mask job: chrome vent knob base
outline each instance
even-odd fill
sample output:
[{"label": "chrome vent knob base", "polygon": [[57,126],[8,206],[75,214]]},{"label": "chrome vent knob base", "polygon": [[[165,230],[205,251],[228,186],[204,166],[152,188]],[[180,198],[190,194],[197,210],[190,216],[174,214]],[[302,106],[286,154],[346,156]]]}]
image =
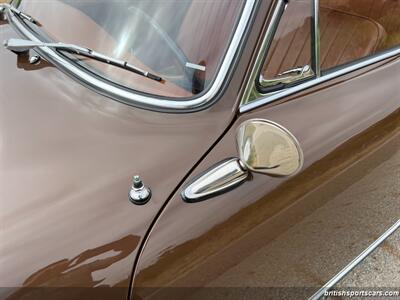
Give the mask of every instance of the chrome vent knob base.
[{"label": "chrome vent knob base", "polygon": [[131,189],[129,193],[129,200],[133,203],[137,205],[142,205],[146,203],[150,200],[151,196],[151,192],[150,188],[146,187],[143,183],[140,177],[140,176],[137,175],[133,177]]}]

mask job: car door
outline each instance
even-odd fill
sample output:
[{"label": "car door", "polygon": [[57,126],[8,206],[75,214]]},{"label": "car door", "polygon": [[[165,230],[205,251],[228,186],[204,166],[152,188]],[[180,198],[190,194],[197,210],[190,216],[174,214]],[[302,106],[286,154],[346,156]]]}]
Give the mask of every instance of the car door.
[{"label": "car door", "polygon": [[[400,31],[392,16],[400,8],[400,1],[393,1],[395,7],[385,6],[380,15],[366,16],[373,3],[359,2],[344,12],[341,1],[292,1],[287,5],[286,1],[276,1],[266,16],[267,24],[260,40],[246,80],[242,87],[242,98],[235,121],[223,137],[193,171],[162,212],[148,236],[135,270],[135,278],[131,296],[143,299],[205,299],[242,299],[245,295],[250,299],[300,299],[310,297],[398,220],[400,209],[397,204],[399,192],[400,128],[400,43],[395,37]],[[244,123],[260,119],[274,122],[284,128],[298,140],[304,159],[301,170],[291,176],[269,176],[253,172],[242,184],[193,201],[183,201],[182,195],[187,187],[228,159],[238,157],[237,132]],[[306,64],[312,71],[303,73]]]}]

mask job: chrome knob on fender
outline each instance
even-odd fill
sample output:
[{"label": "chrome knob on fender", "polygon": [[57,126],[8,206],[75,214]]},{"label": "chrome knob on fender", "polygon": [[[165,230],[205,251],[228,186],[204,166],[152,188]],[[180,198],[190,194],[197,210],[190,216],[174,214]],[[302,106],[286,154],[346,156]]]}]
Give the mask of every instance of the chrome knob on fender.
[{"label": "chrome knob on fender", "polygon": [[151,192],[150,188],[146,187],[143,183],[140,177],[140,176],[137,175],[133,177],[131,189],[129,193],[129,200],[133,203],[138,205],[142,205],[146,203],[150,200],[151,196]]}]

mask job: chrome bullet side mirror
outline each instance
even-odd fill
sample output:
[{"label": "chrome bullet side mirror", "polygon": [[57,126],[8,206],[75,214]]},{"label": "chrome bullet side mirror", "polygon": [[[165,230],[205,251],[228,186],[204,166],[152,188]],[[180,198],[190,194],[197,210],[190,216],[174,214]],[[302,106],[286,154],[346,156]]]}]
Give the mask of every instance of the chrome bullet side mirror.
[{"label": "chrome bullet side mirror", "polygon": [[182,191],[181,196],[185,202],[199,202],[228,191],[247,181],[251,176],[251,172],[265,174],[271,176],[290,176],[295,174],[301,169],[303,162],[303,153],[297,140],[288,130],[278,124],[267,120],[257,119],[251,119],[241,124],[237,131],[236,140],[239,158],[232,158],[218,163],[207,170],[191,181]]}]

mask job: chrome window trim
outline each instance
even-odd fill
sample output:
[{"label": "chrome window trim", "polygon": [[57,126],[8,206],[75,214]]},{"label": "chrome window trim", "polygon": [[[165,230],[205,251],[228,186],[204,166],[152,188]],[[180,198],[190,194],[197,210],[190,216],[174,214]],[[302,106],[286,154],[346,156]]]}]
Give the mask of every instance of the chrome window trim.
[{"label": "chrome window trim", "polygon": [[322,83],[360,69],[378,62],[400,55],[400,47],[370,58],[364,61],[357,62],[353,64],[338,70],[332,72],[312,80],[303,83],[287,89],[275,93],[270,95],[260,95],[261,98],[252,102],[242,105],[239,110],[241,114],[250,111],[259,107],[278,100],[285,97]]},{"label": "chrome window trim", "polygon": [[340,271],[330,280],[322,287],[307,300],[316,300],[320,299],[324,296],[325,292],[330,290],[360,263],[369,255],[380,245],[398,229],[400,228],[400,219],[386,231],[377,239]]},{"label": "chrome window trim", "polygon": [[[261,94],[257,88],[256,81],[263,62],[268,52],[268,46],[272,42],[273,36],[271,34],[278,25],[280,18],[271,18],[262,42],[262,45],[259,51],[254,65],[251,72],[250,78],[246,86],[239,109],[239,113],[244,113],[291,95],[333,79],[376,63],[400,55],[400,47],[392,48],[371,56],[366,57],[332,71],[326,73],[292,87],[267,94]],[[313,36],[314,42],[313,52],[319,51],[319,35],[318,28],[314,28]],[[285,0],[277,0],[277,5],[275,6],[273,15],[277,14],[277,13],[285,3]],[[318,13],[319,0],[314,0],[313,11]],[[314,63],[319,61],[319,53],[313,53],[313,59]],[[313,19],[313,25],[317,27],[319,20],[319,16]],[[316,70],[316,71],[320,70],[319,65]]]},{"label": "chrome window trim", "polygon": [[312,56],[312,69],[314,70],[316,77],[320,77],[321,75],[320,54],[320,42],[319,21],[319,0],[313,0],[312,13]]},{"label": "chrome window trim", "polygon": [[[257,0],[246,0],[239,20],[231,41],[225,54],[218,72],[210,88],[201,96],[187,100],[180,100],[172,98],[158,98],[136,93],[137,92],[111,83],[94,76],[69,61],[66,57],[62,56],[55,51],[49,48],[44,48],[36,50],[52,63],[65,73],[87,87],[103,95],[123,103],[133,106],[150,110],[164,112],[191,112],[200,110],[211,104],[215,97],[221,89],[232,65],[248,26]],[[39,42],[41,41],[23,24],[21,20],[8,10],[7,15],[9,22],[14,28],[27,38]]]},{"label": "chrome window trim", "polygon": [[259,75],[263,64],[264,59],[267,53],[276,31],[281,17],[285,10],[287,6],[287,0],[278,0],[273,3],[274,6],[271,9],[268,17],[267,18],[268,27],[267,27],[262,41],[254,64],[251,71],[250,77],[245,87],[244,92],[242,96],[241,105],[245,102],[251,101],[260,97],[260,93],[255,83],[258,82],[257,76]]}]

